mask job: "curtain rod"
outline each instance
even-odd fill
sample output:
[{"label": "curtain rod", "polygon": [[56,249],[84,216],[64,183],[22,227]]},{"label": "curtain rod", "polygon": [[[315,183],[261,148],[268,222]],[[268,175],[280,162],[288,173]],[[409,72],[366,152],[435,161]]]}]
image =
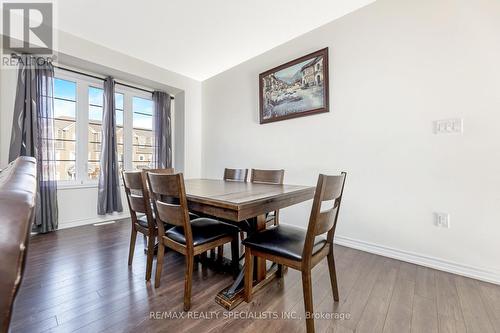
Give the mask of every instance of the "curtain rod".
[{"label": "curtain rod", "polygon": [[[53,67],[66,71],[85,76],[89,77],[103,81],[105,80],[105,78],[79,71],[71,69],[56,65],[53,65]],[[115,84],[119,85],[138,90],[150,93],[153,93],[153,91],[135,86],[127,84],[117,81],[115,81]],[[174,100],[174,96],[170,96],[170,100]]]},{"label": "curtain rod", "polygon": [[[53,65],[53,67],[66,71],[85,76],[104,81],[106,79],[105,78],[75,70],[56,65]],[[139,87],[115,81],[115,84],[119,85],[138,90],[149,93],[153,93],[153,91]],[[21,57],[18,55],[14,53],[10,55],[14,58],[20,59],[19,58]],[[174,100],[174,96],[170,96],[170,100]]]}]

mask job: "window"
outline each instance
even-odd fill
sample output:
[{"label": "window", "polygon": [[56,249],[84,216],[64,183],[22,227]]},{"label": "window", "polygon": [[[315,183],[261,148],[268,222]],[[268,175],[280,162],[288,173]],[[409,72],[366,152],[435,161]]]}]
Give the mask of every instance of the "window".
[{"label": "window", "polygon": [[[56,70],[54,84],[54,109],[55,127],[54,136],[56,152],[57,180],[69,184],[95,184],[99,178],[102,137],[103,93],[103,81],[76,74],[70,74],[62,70]],[[152,166],[153,146],[153,103],[150,94],[137,90],[117,85],[115,89],[115,106],[117,149],[120,170],[140,169]]]},{"label": "window", "polygon": [[133,137],[132,164],[134,169],[152,168],[153,142],[153,134],[152,130],[153,126],[153,104],[152,100],[138,97],[133,97]]},{"label": "window", "polygon": [[54,81],[54,117],[56,158],[56,179],[68,181],[76,179],[76,91],[76,83],[71,81],[56,78]]}]

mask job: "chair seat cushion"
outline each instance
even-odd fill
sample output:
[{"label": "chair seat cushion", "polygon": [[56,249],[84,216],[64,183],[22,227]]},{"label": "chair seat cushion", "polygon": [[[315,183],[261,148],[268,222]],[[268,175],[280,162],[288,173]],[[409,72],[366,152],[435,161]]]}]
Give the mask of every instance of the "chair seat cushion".
[{"label": "chair seat cushion", "polygon": [[[280,225],[279,226],[254,234],[243,241],[243,244],[247,247],[263,252],[298,261],[302,261],[302,254],[306,237],[306,231],[302,229],[286,225]],[[316,237],[313,249],[313,255],[321,250],[326,244],[326,240],[321,237]]]},{"label": "chair seat cushion", "polygon": [[[191,225],[193,240],[193,245],[196,246],[204,244],[227,236],[237,236],[239,230],[237,227],[209,218],[198,218],[191,221]],[[165,233],[165,236],[177,242],[186,245],[186,240],[184,234],[184,227],[177,226],[170,229]]]},{"label": "chair seat cushion", "polygon": [[190,212],[189,213],[189,217],[191,221],[195,219],[201,218],[200,217],[200,216],[194,213]]},{"label": "chair seat cushion", "polygon": [[145,228],[148,228],[148,225],[147,216],[145,215],[142,216],[137,218],[137,221],[139,225]]}]

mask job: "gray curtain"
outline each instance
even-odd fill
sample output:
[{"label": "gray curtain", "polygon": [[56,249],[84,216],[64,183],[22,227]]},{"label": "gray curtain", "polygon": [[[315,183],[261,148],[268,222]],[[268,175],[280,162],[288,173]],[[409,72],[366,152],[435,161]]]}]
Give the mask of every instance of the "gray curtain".
[{"label": "gray curtain", "polygon": [[100,172],[98,186],[98,200],[97,211],[99,215],[104,215],[108,213],[123,211],[121,199],[119,179],[119,167],[117,155],[116,121],[115,108],[115,83],[112,77],[108,77],[104,82],[104,98],[103,109],[101,150],[100,163]]},{"label": "gray curtain", "polygon": [[171,99],[169,94],[159,91],[153,91],[154,115],[153,119],[154,137],[154,146],[153,163],[156,168],[168,168],[172,167],[172,158],[171,117]]},{"label": "gray curtain", "polygon": [[30,55],[22,55],[19,64],[17,88],[9,154],[9,162],[20,156],[28,156],[35,157],[37,161],[37,192],[34,224],[32,228],[34,232],[44,233],[56,230],[58,225],[57,187],[54,142],[53,95],[53,82],[54,72],[52,64],[48,63],[41,64],[37,61],[33,61]]}]

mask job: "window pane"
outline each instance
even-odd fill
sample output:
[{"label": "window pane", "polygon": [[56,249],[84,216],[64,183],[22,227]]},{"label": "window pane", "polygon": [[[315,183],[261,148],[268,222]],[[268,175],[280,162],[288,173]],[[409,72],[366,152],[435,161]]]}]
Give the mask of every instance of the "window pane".
[{"label": "window pane", "polygon": [[76,145],[75,141],[69,141],[55,140],[55,145],[56,149],[55,152],[56,180],[74,180],[76,177],[75,161],[76,153]]},{"label": "window pane", "polygon": [[119,169],[120,175],[123,170],[124,153],[123,152],[124,148],[123,144],[118,144],[117,147],[118,153]]},{"label": "window pane", "polygon": [[117,146],[117,150],[118,156],[117,156],[119,161],[123,161],[123,144],[118,144]]},{"label": "window pane", "polygon": [[145,162],[139,162],[141,163],[135,162],[133,162],[132,165],[133,170],[140,170],[147,169],[151,169],[152,167],[149,163]]},{"label": "window pane", "polygon": [[69,160],[74,161],[76,156],[76,141],[60,140],[54,140],[55,148],[55,154],[56,160]]},{"label": "window pane", "polygon": [[121,111],[117,109],[116,112],[116,125],[119,126],[123,126],[123,111]]},{"label": "window pane", "polygon": [[88,178],[91,179],[98,179],[99,177],[100,167],[100,163],[98,162],[89,162],[88,165]]},{"label": "window pane", "polygon": [[153,108],[153,103],[151,99],[147,99],[138,97],[133,97],[133,107],[134,113],[140,113],[152,116]]},{"label": "window pane", "polygon": [[124,122],[123,118],[124,114],[123,112],[124,108],[123,99],[124,99],[124,95],[120,93],[115,93],[115,97],[116,123],[117,126],[123,126]]},{"label": "window pane", "polygon": [[117,147],[119,166],[119,170],[120,174],[123,170],[124,152],[124,131],[123,127],[124,123],[124,95],[120,93],[115,93],[115,99],[116,123],[117,127],[116,129]]},{"label": "window pane", "polygon": [[90,105],[101,106],[102,108],[103,104],[103,89],[93,87],[89,87],[89,103]]},{"label": "window pane", "polygon": [[89,114],[88,137],[88,164],[87,177],[91,180],[97,180],[99,176],[99,165],[101,150],[101,136],[103,112],[103,89],[93,87],[89,87]]},{"label": "window pane", "polygon": [[152,130],[152,116],[145,115],[136,113],[134,111],[133,118],[133,128],[138,128],[143,129]]},{"label": "window pane", "polygon": [[152,100],[138,97],[133,97],[133,152],[132,161],[134,169],[140,169],[153,167],[152,163],[153,147],[152,148],[153,140],[152,123],[153,119],[152,114],[153,108],[153,104]]},{"label": "window pane", "polygon": [[137,147],[137,146],[142,147],[151,147],[152,145],[153,136],[152,131],[148,130],[140,129],[134,129],[133,134],[133,145]]},{"label": "window pane", "polygon": [[103,109],[104,108],[100,107],[89,105],[89,121],[93,123],[96,123],[101,124],[103,115]]},{"label": "window pane", "polygon": [[54,97],[57,98],[69,100],[74,101],[76,101],[76,83],[74,82],[56,78],[54,80]]},{"label": "window pane", "polygon": [[88,179],[98,179],[99,175],[98,167],[100,159],[101,147],[101,137],[102,133],[101,132],[102,128],[101,125],[93,124],[89,123],[88,130],[88,141],[89,139],[88,148]]},{"label": "window pane", "polygon": [[65,181],[74,180],[76,179],[76,174],[75,161],[57,161],[55,162],[56,166],[56,176],[57,180]]},{"label": "window pane", "polygon": [[133,146],[133,162],[134,168],[138,169],[147,168],[151,168],[152,166],[151,162],[152,162],[153,147],[152,146],[152,132],[147,130],[134,129]]},{"label": "window pane", "polygon": [[54,118],[71,119],[75,119],[76,117],[76,102],[68,101],[55,98],[54,101]]},{"label": "window pane", "polygon": [[55,131],[54,129],[54,137],[58,139],[75,140],[76,136],[76,122],[71,120],[61,119],[58,118],[54,120]]},{"label": "window pane", "polygon": [[123,100],[124,96],[123,94],[119,93],[115,93],[115,108],[121,110],[125,109],[124,108]]},{"label": "window pane", "polygon": [[55,78],[54,83],[54,141],[55,155],[56,177],[57,180],[67,181],[76,179],[76,141],[76,83],[61,79]]}]

